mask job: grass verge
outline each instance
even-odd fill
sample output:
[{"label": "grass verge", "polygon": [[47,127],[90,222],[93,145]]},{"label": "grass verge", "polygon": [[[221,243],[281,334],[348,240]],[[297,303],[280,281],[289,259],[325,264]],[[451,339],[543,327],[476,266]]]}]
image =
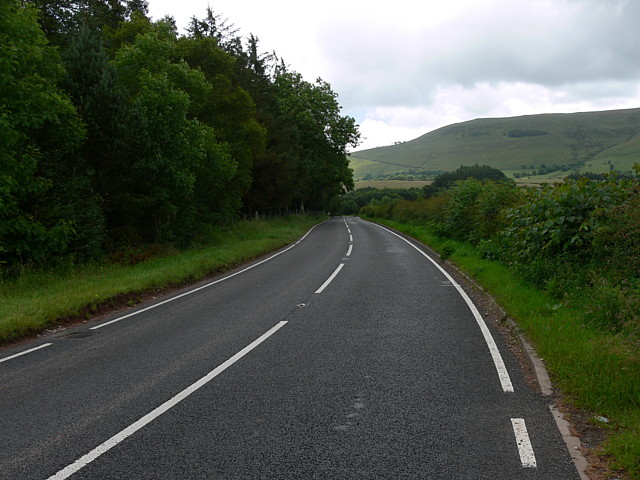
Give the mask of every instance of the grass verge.
[{"label": "grass verge", "polygon": [[480,258],[472,245],[436,236],[425,226],[409,225],[387,220],[374,219],[378,222],[405,233],[427,245],[451,261],[485,288],[520,326],[529,340],[534,344],[539,355],[543,357],[556,389],[562,393],[564,399],[575,406],[592,413],[596,424],[595,415],[605,417],[611,421],[607,426],[608,439],[596,452],[609,461],[612,468],[625,470],[634,479],[640,479],[640,348],[636,339],[608,333],[589,327],[585,320],[589,314],[584,297],[593,293],[585,289],[567,293],[562,302],[522,280],[513,271],[501,263]]},{"label": "grass verge", "polygon": [[292,242],[323,219],[316,217],[293,216],[288,218],[257,221],[240,222],[223,231],[215,232],[205,246],[189,249],[168,256],[153,258],[132,266],[116,264],[94,264],[81,266],[64,272],[25,272],[15,279],[0,281],[0,342],[5,343],[43,330],[62,319],[95,312],[102,306],[111,304],[116,298],[128,295],[142,294],[160,289],[196,281],[214,273],[224,271]]}]

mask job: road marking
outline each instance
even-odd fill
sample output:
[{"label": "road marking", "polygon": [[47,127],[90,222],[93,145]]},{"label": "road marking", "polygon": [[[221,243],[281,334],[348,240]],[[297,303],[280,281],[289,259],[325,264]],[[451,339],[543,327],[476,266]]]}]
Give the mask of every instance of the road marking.
[{"label": "road marking", "polygon": [[345,265],[341,263],[333,273],[315,293],[318,294],[322,293],[327,286],[331,283],[338,274],[340,271],[344,266]]},{"label": "road marking", "polygon": [[353,247],[352,243],[351,245],[350,243],[348,250],[346,254],[347,257],[351,255]]},{"label": "road marking", "polygon": [[[351,236],[351,232],[352,233],[346,219],[346,217],[342,216],[345,225],[350,236]],[[352,237],[350,241],[354,241],[352,239]]]},{"label": "road marking", "polygon": [[47,480],[63,480],[69,477],[96,459],[157,418],[161,415],[175,406],[202,387],[208,383],[274,334],[288,322],[286,321],[281,321],[253,342],[228,359],[205,376],[182,391],[137,421],[115,435],[54,475]]},{"label": "road marking", "polygon": [[293,244],[281,251],[261,261],[251,265],[239,271],[217,280],[193,289],[147,307],[117,318],[112,320],[90,328],[90,330],[96,330],[121,321],[128,318],[171,302],[178,299],[232,278],[271,260],[295,247],[305,239],[319,224],[313,226],[306,234]]},{"label": "road marking", "polygon": [[0,363],[2,363],[21,356],[24,355],[28,354],[46,347],[53,345],[52,343],[47,343],[34,348],[9,356],[1,359],[0,358]]},{"label": "road marking", "polygon": [[490,352],[504,392],[514,392],[514,388],[502,357],[492,336],[487,326],[475,305],[463,289],[453,278],[449,273],[422,250],[405,238],[389,229],[380,225],[373,223],[377,226],[401,239],[411,246],[421,254],[443,273],[464,299],[472,313],[479,327]]},{"label": "road marking", "polygon": [[352,242],[353,242],[353,236],[351,235],[349,235],[349,241]]},{"label": "road marking", "polygon": [[516,441],[521,461],[523,467],[528,468],[536,468],[537,464],[535,456],[525,423],[525,420],[520,418],[512,418],[511,420]]}]

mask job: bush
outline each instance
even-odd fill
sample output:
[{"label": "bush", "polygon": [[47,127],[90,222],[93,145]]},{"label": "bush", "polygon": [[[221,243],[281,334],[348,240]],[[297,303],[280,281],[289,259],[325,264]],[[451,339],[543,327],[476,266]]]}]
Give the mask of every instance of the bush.
[{"label": "bush", "polygon": [[503,217],[503,210],[507,207],[515,204],[519,199],[520,192],[513,182],[505,182],[481,181],[472,179],[458,181],[449,191],[448,201],[445,207],[446,215],[444,222],[445,231],[449,236],[461,240],[467,240],[474,244],[478,244],[482,240],[491,239],[506,223]]},{"label": "bush", "polygon": [[593,238],[593,232],[605,225],[607,217],[628,197],[633,185],[632,180],[620,180],[613,177],[603,182],[595,181],[584,178],[576,181],[568,179],[565,183],[526,189],[520,203],[505,212],[506,228],[500,232],[500,240],[504,250],[511,261],[526,264],[537,258],[546,258],[568,253],[579,256],[592,254],[591,245]]},{"label": "bush", "polygon": [[640,190],[636,189],[626,202],[612,209],[611,213],[606,224],[593,232],[593,244],[598,254],[602,257],[607,269],[613,273],[619,280],[640,279]]},{"label": "bush", "polygon": [[402,201],[395,204],[391,212],[393,218],[409,223],[418,222],[424,223],[427,222],[441,222],[445,217],[444,206],[447,198],[446,194],[435,197],[431,197],[427,199],[421,199],[414,201]]},{"label": "bush", "polygon": [[477,206],[477,210],[473,222],[473,234],[470,238],[476,242],[483,240],[487,240],[495,237],[497,233],[506,227],[506,220],[504,214],[505,210],[519,202],[522,189],[512,182],[485,182],[481,191],[476,200]]},{"label": "bush", "polygon": [[449,236],[462,240],[467,240],[471,236],[473,229],[473,220],[477,213],[477,199],[482,190],[482,182],[476,180],[471,179],[457,182],[455,186],[450,189],[450,193],[446,207],[447,216],[444,222],[445,229]]}]

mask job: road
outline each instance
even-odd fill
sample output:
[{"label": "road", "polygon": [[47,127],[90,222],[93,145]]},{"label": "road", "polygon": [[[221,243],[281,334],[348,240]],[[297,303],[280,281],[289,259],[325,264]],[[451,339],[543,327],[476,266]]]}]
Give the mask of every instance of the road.
[{"label": "road", "polygon": [[333,217],[289,247],[229,274],[117,315],[0,351],[0,479],[488,479],[580,479],[548,409],[548,399],[528,386],[521,367],[498,334],[486,324],[455,281],[431,262],[423,251],[391,231],[357,218]]}]

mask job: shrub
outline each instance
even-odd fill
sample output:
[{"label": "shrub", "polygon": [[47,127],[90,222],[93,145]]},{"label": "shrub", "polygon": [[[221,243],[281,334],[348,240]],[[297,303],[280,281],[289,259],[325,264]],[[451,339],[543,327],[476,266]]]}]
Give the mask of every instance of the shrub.
[{"label": "shrub", "polygon": [[431,197],[426,199],[419,199],[415,201],[404,201],[396,203],[392,210],[392,214],[393,218],[406,222],[441,222],[445,217],[445,204],[447,200],[447,195],[440,195],[435,197]]},{"label": "shrub", "polygon": [[449,191],[448,201],[445,207],[446,217],[444,221],[445,230],[449,236],[462,240],[467,240],[474,244],[478,244],[482,240],[491,239],[506,223],[503,217],[503,210],[507,207],[513,205],[518,201],[520,192],[513,182],[505,182],[481,181],[472,179],[458,181]]},{"label": "shrub", "polygon": [[507,225],[504,216],[504,212],[507,208],[516,204],[520,199],[521,189],[512,182],[485,182],[476,200],[477,207],[473,221],[473,232],[470,239],[476,243],[480,240],[487,240],[492,238]]},{"label": "shrub", "polygon": [[477,213],[477,199],[482,190],[482,182],[473,179],[463,181],[459,181],[450,190],[450,194],[445,208],[447,215],[444,225],[448,235],[454,238],[462,240],[466,240],[471,236],[473,219]]},{"label": "shrub", "polygon": [[621,180],[614,177],[602,182],[584,178],[577,180],[567,179],[566,183],[526,189],[520,203],[505,212],[506,228],[500,233],[501,241],[505,252],[513,262],[527,263],[536,258],[543,258],[566,253],[577,255],[592,254],[591,245],[594,231],[606,224],[606,220],[613,210],[625,201],[629,194],[633,185],[631,180]]},{"label": "shrub", "polygon": [[609,271],[619,279],[624,281],[630,279],[640,279],[640,190],[636,189],[626,202],[612,209],[606,224],[602,226],[593,232],[593,245]]}]

